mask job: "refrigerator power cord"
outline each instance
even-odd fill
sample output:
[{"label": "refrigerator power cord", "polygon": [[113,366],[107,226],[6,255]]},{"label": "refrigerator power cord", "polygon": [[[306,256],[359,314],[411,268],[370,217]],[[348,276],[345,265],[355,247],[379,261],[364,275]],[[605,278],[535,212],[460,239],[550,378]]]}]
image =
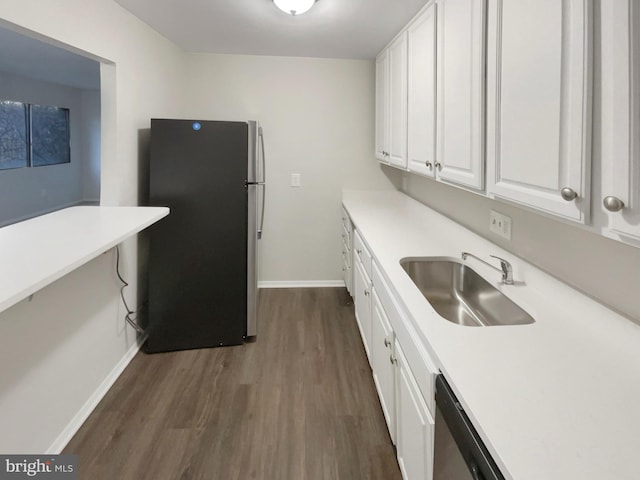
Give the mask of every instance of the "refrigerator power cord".
[{"label": "refrigerator power cord", "polygon": [[136,321],[136,317],[132,317],[136,312],[130,309],[126,301],[124,294],[124,289],[130,285],[122,276],[119,269],[120,257],[119,247],[120,246],[116,245],[116,272],[118,277],[122,284],[120,291],[120,295],[124,306],[127,312],[125,316],[125,319],[130,326],[138,333],[143,336],[145,332],[143,328],[138,325]]}]

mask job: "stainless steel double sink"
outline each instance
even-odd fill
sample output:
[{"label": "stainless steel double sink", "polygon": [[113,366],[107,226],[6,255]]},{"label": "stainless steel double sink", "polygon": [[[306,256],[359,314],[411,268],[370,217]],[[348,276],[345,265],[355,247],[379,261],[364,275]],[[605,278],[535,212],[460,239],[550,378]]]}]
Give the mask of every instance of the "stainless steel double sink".
[{"label": "stainless steel double sink", "polygon": [[436,259],[428,258],[407,258],[400,261],[402,267],[439,315],[453,323],[465,326],[497,326],[530,324],[536,322],[531,316],[467,265],[451,259]]}]

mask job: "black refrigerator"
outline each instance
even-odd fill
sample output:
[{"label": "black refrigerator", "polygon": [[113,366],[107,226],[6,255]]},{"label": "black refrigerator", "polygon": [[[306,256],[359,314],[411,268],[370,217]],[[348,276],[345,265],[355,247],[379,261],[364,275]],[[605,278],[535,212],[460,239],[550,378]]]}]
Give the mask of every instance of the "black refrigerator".
[{"label": "black refrigerator", "polygon": [[257,333],[257,242],[261,236],[264,217],[265,169],[263,131],[257,122],[151,119],[149,179],[149,205],[170,207],[170,215],[149,229],[148,289],[149,293],[145,351],[149,353],[240,344]]}]

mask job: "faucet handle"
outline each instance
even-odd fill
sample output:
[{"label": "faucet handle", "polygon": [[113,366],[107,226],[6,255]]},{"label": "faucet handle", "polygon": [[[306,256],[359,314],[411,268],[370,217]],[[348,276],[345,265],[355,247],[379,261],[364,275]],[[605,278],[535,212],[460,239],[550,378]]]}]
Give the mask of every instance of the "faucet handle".
[{"label": "faucet handle", "polygon": [[498,256],[494,255],[490,255],[490,257],[494,258],[500,261],[500,264],[503,274],[502,278],[505,285],[513,285],[514,281],[513,280],[513,272],[511,264],[506,260]]}]

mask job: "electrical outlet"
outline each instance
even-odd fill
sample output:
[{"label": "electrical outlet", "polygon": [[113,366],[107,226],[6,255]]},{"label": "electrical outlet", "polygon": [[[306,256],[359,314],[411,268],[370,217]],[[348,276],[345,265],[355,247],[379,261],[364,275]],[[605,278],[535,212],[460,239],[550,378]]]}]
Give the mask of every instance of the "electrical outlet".
[{"label": "electrical outlet", "polygon": [[301,175],[296,173],[292,173],[291,176],[291,187],[300,187],[301,185]]},{"label": "electrical outlet", "polygon": [[490,231],[510,241],[512,234],[512,218],[493,210],[490,211],[489,225]]}]

